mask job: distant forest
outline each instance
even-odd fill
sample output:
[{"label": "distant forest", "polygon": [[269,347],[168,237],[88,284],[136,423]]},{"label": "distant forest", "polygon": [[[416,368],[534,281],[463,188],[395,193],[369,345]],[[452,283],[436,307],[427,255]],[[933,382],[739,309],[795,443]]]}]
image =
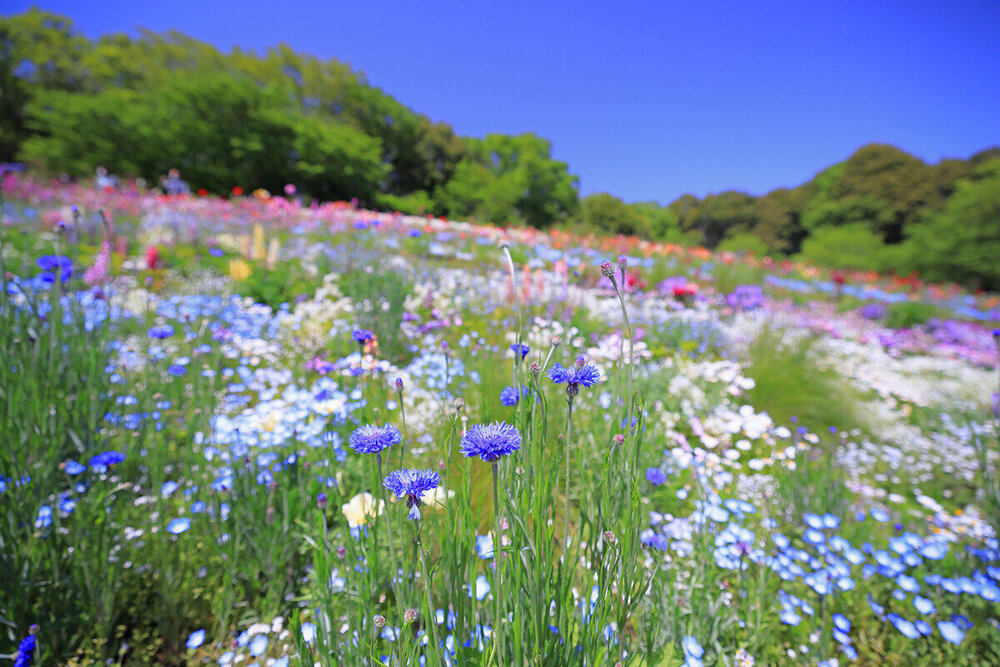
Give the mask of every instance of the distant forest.
[{"label": "distant forest", "polygon": [[235,186],[281,193],[285,184],[294,183],[303,197],[330,200],[357,198],[373,208],[501,224],[519,224],[641,236],[649,239],[761,254],[797,256],[833,267],[901,273],[916,271],[929,280],[958,282],[975,289],[1000,290],[1000,147],[991,147],[965,159],[948,159],[932,165],[891,145],[869,144],[795,188],[779,188],[759,197],[732,190],[699,198],[685,194],[666,206],[656,202],[627,203],[607,192],[580,198],[578,182],[567,163],[553,159],[550,141],[531,133],[462,138],[446,122],[434,122],[367,82],[364,74],[335,59],[323,60],[280,45],[263,54],[235,49],[228,53],[177,32],[105,35],[93,41],[74,31],[70,18],[36,9],[0,19],[0,161],[22,161],[49,173],[90,178],[99,164],[122,176],[140,176],[153,183],[171,168],[178,168],[192,188],[225,195]]}]

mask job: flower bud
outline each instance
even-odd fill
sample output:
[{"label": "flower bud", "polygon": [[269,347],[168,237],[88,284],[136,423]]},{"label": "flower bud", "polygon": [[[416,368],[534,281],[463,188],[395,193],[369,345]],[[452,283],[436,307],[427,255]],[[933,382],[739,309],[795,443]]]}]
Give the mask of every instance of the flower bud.
[{"label": "flower bud", "polygon": [[614,532],[610,530],[606,530],[603,534],[604,540],[607,544],[616,545],[618,542],[617,538]]},{"label": "flower bud", "polygon": [[414,608],[409,608],[405,610],[403,618],[405,623],[410,623],[414,622],[417,618],[417,612]]},{"label": "flower bud", "polygon": [[613,437],[613,442],[616,447],[619,447],[623,445],[625,441],[625,437],[623,434],[619,433]]},{"label": "flower bud", "polygon": [[600,268],[602,276],[613,278],[615,273],[613,265],[610,262],[606,261],[601,264]]},{"label": "flower bud", "polygon": [[562,342],[561,336],[557,336],[559,335],[553,337],[551,343],[553,347],[558,347]]},{"label": "flower bud", "polygon": [[343,546],[338,546],[337,550],[336,551],[338,558],[343,559],[346,557],[346,548]]},{"label": "flower bud", "polygon": [[531,362],[528,367],[528,371],[532,376],[536,377],[540,374],[541,368],[540,364],[537,362]]},{"label": "flower bud", "polygon": [[386,623],[386,619],[381,615],[376,615],[374,618],[374,623],[376,631],[380,631],[385,627]]},{"label": "flower bud", "polygon": [[321,509],[326,509],[328,503],[327,494],[320,492],[317,497],[317,506]]},{"label": "flower bud", "polygon": [[404,389],[404,384],[402,378],[397,377],[394,382],[394,387],[397,392],[402,392]]},{"label": "flower bud", "polygon": [[464,399],[461,397],[456,397],[453,402],[454,407],[456,411],[460,411],[464,409],[465,403]]},{"label": "flower bud", "polygon": [[623,255],[619,255],[617,259],[617,265],[620,269],[624,270],[627,266],[627,257]]}]

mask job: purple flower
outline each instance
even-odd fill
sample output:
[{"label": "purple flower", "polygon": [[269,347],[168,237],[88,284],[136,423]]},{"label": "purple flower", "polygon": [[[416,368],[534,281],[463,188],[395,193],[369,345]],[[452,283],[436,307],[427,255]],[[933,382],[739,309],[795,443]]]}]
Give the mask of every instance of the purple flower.
[{"label": "purple flower", "polygon": [[588,364],[578,368],[577,367],[567,368],[556,362],[547,374],[548,378],[557,384],[566,384],[570,387],[576,388],[579,384],[588,388],[599,382],[600,378],[600,374],[595,366]]},{"label": "purple flower", "polygon": [[355,452],[363,454],[377,454],[386,449],[401,442],[402,438],[400,431],[390,424],[381,427],[373,425],[363,425],[349,435],[349,444]]},{"label": "purple flower", "polygon": [[371,340],[374,338],[374,334],[371,330],[361,329],[357,329],[352,332],[352,339],[356,342],[360,344]]},{"label": "purple flower", "polygon": [[441,485],[441,478],[438,473],[431,470],[404,469],[393,472],[386,476],[384,483],[385,488],[393,492],[398,499],[406,498],[407,506],[410,510],[409,518],[415,520],[420,518],[419,508],[423,494]]},{"label": "purple flower", "polygon": [[[519,401],[520,397],[517,388],[512,386],[507,386],[500,392],[500,402],[506,406],[515,406]],[[527,397],[529,391],[527,387],[521,387],[521,396]]]},{"label": "purple flower", "polygon": [[43,255],[36,260],[36,265],[46,273],[42,273],[42,280],[47,283],[55,282],[56,278],[54,272],[58,270],[62,282],[67,281],[72,275],[72,261],[67,257],[52,255]]},{"label": "purple flower", "polygon": [[[521,359],[524,359],[530,351],[530,347],[526,344],[521,343],[520,346],[520,353]],[[510,346],[510,348],[515,354],[518,354],[518,344],[515,343]]]},{"label": "purple flower", "polygon": [[92,467],[107,467],[121,462],[125,460],[126,456],[120,452],[114,451],[107,451],[96,455],[89,460],[89,465]]},{"label": "purple flower", "polygon": [[661,469],[652,467],[647,469],[646,474],[647,480],[654,485],[661,485],[667,481],[667,476]]},{"label": "purple flower", "polygon": [[147,335],[151,338],[164,339],[174,335],[174,328],[169,325],[161,325],[159,326],[154,326],[148,330]]},{"label": "purple flower", "polygon": [[500,458],[520,449],[521,435],[515,426],[502,422],[494,422],[490,424],[479,424],[473,425],[462,439],[460,452],[467,457],[479,457],[487,463],[493,463]]}]

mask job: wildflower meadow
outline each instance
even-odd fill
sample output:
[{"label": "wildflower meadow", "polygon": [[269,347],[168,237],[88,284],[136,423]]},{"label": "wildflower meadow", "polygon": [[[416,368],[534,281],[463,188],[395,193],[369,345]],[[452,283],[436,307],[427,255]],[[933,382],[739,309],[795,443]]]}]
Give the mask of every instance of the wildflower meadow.
[{"label": "wildflower meadow", "polygon": [[834,272],[810,264],[642,240],[490,226],[367,210],[345,202],[307,205],[294,196],[160,196],[130,183],[103,189],[3,175],[0,272],[0,650],[21,665],[205,665],[263,667],[358,665],[748,666],[755,665],[1000,665],[1000,479],[997,475],[1000,301],[996,295],[865,272]]}]

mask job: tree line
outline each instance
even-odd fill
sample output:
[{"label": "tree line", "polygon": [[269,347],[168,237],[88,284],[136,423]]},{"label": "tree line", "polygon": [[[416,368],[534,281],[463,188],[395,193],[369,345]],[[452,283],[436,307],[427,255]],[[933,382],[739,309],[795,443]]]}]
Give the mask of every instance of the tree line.
[{"label": "tree line", "polygon": [[798,255],[829,266],[897,272],[919,271],[930,279],[962,282],[972,287],[1000,290],[1000,148],[990,148],[965,159],[948,159],[932,165],[893,146],[871,143],[796,188],[779,188],[759,197],[733,190],[700,197],[687,194],[664,206],[658,202],[627,203],[606,192],[580,198],[578,181],[566,163],[552,158],[551,142],[532,133],[462,138],[445,122],[430,120],[369,83],[364,74],[335,59],[320,59],[280,45],[260,54],[235,48],[228,53],[177,32],[105,35],[93,41],[76,32],[68,18],[36,9],[0,19],[0,161],[21,160],[40,168],[77,177],[92,176],[97,165],[152,181],[176,167],[193,187],[224,195],[236,186],[280,192],[286,183],[293,182],[303,196],[329,200],[357,198],[371,207],[485,222],[636,235],[658,240],[774,255]]}]

